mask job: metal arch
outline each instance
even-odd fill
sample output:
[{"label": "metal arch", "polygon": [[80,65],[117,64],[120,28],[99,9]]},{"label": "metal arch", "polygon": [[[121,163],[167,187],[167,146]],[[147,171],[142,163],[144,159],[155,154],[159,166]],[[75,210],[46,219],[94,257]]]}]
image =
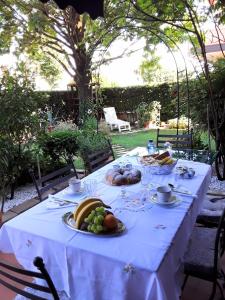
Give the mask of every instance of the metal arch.
[{"label": "metal arch", "polygon": [[185,66],[185,74],[186,80],[187,96],[187,105],[188,121],[188,135],[190,131],[190,100],[189,102],[190,98],[189,81],[188,77],[187,66],[186,61],[182,52],[180,48],[177,44],[172,38],[168,36],[163,32],[160,29],[160,33],[161,33],[173,43],[179,51],[179,52],[181,55],[183,59]]},{"label": "metal arch", "polygon": [[[169,50],[174,60],[176,66],[177,76],[177,135],[178,133],[178,129],[180,114],[180,94],[179,75],[179,71],[176,59],[171,48],[164,39],[148,27],[140,27],[138,28],[144,29],[150,32],[154,35],[160,40],[164,43]],[[181,50],[174,40],[169,37],[163,32],[160,29],[159,32],[172,42],[177,48],[179,51],[183,59],[185,66],[186,85],[187,87],[187,99],[188,121],[188,134],[190,130],[190,101],[189,103],[190,97],[189,82],[188,78],[186,61]]]}]

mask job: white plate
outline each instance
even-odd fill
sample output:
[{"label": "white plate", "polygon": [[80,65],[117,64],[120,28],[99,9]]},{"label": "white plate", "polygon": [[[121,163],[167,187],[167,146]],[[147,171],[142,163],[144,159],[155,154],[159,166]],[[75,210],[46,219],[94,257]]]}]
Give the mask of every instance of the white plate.
[{"label": "white plate", "polygon": [[170,199],[170,201],[166,202],[158,201],[157,194],[153,194],[150,198],[150,201],[153,203],[165,206],[169,206],[180,203],[182,200],[179,196],[175,195],[172,195]]}]

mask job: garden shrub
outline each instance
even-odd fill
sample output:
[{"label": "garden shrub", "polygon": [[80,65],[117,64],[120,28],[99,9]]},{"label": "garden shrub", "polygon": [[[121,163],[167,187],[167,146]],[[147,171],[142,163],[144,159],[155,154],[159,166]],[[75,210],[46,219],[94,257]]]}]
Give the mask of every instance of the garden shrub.
[{"label": "garden shrub", "polygon": [[37,179],[38,177],[38,166],[39,164],[41,175],[42,176],[44,176],[61,168],[65,166],[66,166],[67,162],[64,160],[53,160],[50,156],[46,156],[41,152],[35,159],[32,165],[32,168]]},{"label": "garden shrub", "polygon": [[66,130],[71,131],[78,130],[78,126],[71,120],[66,120],[68,121],[58,121],[54,127],[54,131],[68,131]]},{"label": "garden shrub", "polygon": [[108,146],[108,142],[106,138],[105,134],[101,133],[102,132],[97,133],[89,132],[91,133],[86,132],[82,132],[79,137],[78,140],[79,146],[79,150],[81,154],[82,158],[83,156],[84,158],[85,154],[97,151],[102,149]]},{"label": "garden shrub", "polygon": [[79,148],[78,145],[79,130],[74,131],[70,130],[65,130],[63,131],[55,131],[48,133],[45,134],[40,137],[38,141],[40,147],[43,152],[44,156],[48,156],[54,161],[59,161],[62,159],[67,161],[73,156],[77,154]]},{"label": "garden shrub", "polygon": [[5,152],[7,164],[5,171],[5,175],[9,181],[8,185],[12,185],[19,181],[27,170],[31,161],[32,156],[31,151],[32,143],[41,131],[40,122],[40,107],[42,103],[46,101],[46,97],[37,93],[36,92],[32,75],[23,63],[17,65],[16,71],[12,72],[6,69],[2,72],[0,79],[0,128],[1,150]]},{"label": "garden shrub", "polygon": [[202,132],[196,129],[194,129],[193,132],[193,148],[196,149],[205,149],[209,147],[205,145],[202,140]]},{"label": "garden shrub", "polygon": [[96,128],[97,124],[97,120],[93,117],[88,117],[85,121],[80,131],[80,133],[78,138],[79,152],[85,164],[85,159],[88,153],[90,153],[103,149],[108,146],[108,144],[107,135],[103,132],[97,132]]},{"label": "garden shrub", "polygon": [[[187,118],[183,116],[181,116],[179,120],[178,127],[178,129],[186,129],[188,126],[188,118]],[[169,129],[176,129],[177,127],[177,118],[172,119],[168,120]]]},{"label": "garden shrub", "polygon": [[136,109],[138,124],[140,128],[144,127],[145,123],[149,121],[151,116],[151,112],[149,110],[149,105],[145,102],[141,102],[137,107]]},{"label": "garden shrub", "polygon": [[110,129],[109,125],[104,121],[106,120],[100,120],[100,122],[98,124],[98,128],[99,132],[101,132],[105,135],[107,136],[110,135]]},{"label": "garden shrub", "polygon": [[159,126],[160,112],[161,107],[160,102],[156,101],[153,101],[149,103],[143,102],[141,102],[136,109],[137,116],[138,120],[138,124],[140,128],[144,127],[144,125],[150,121],[155,121],[153,122],[157,123],[157,121]]}]

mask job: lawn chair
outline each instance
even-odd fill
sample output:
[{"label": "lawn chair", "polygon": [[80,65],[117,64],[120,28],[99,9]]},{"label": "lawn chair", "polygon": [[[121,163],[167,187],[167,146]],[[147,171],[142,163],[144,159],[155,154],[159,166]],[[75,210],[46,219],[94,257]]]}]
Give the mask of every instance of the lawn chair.
[{"label": "lawn chair", "polygon": [[111,130],[116,129],[120,130],[119,131],[119,132],[127,130],[131,131],[130,123],[126,121],[121,120],[117,118],[116,112],[114,107],[106,107],[108,108],[103,108],[103,110],[106,122],[110,127]]}]

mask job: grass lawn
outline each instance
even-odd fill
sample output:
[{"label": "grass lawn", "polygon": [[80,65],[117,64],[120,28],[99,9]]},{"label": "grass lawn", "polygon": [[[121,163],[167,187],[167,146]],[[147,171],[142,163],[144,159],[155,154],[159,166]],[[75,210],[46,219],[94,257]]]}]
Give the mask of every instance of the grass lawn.
[{"label": "grass lawn", "polygon": [[[115,134],[111,135],[112,143],[114,145],[116,144],[128,149],[132,149],[139,146],[143,146],[146,147],[148,140],[151,139],[156,143],[156,129],[153,129],[149,130],[144,130],[139,132],[122,134]],[[83,161],[79,156],[75,161],[75,167],[78,169],[83,169],[84,167]],[[203,132],[201,136],[202,141],[206,146],[208,143],[208,137],[206,132]],[[165,130],[160,130],[164,132],[162,133],[169,134],[176,134],[176,129],[167,129]],[[215,150],[215,145],[214,141],[211,141],[211,144],[212,150]],[[179,132],[180,134],[184,131],[180,130]]]},{"label": "grass lawn", "polygon": [[[146,146],[149,139],[152,139],[156,144],[156,129],[152,129],[150,130],[146,130],[134,133],[121,134],[111,135],[112,143],[113,144],[117,144],[122,146],[125,148],[129,149],[134,148],[140,146]],[[206,145],[208,144],[208,140],[207,133],[202,133],[201,138],[203,143]],[[176,134],[176,129],[165,129],[167,130],[160,130],[161,132],[163,131],[164,134]],[[212,150],[215,149],[215,145],[213,140],[211,143],[212,147]],[[184,132],[181,129],[180,133]]]}]

